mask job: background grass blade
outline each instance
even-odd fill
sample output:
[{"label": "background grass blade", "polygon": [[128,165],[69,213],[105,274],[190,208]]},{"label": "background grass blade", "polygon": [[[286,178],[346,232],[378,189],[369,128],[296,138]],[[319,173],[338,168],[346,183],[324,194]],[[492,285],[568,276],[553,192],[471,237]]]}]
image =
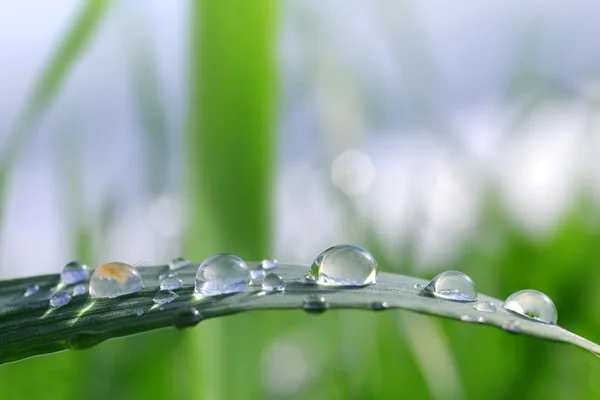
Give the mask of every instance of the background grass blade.
[{"label": "background grass blade", "polygon": [[[275,160],[276,82],[275,44],[277,15],[277,2],[273,0],[243,1],[228,0],[219,2],[205,1],[192,2],[189,132],[188,137],[189,217],[188,254],[195,259],[222,252],[231,252],[250,259],[261,259],[269,256],[272,220],[272,190]],[[249,368],[238,360],[258,359],[272,321],[268,319],[240,317],[210,323],[201,331],[189,338],[197,353],[192,359],[191,375],[196,388],[192,391],[197,398],[262,398],[259,368]]]}]

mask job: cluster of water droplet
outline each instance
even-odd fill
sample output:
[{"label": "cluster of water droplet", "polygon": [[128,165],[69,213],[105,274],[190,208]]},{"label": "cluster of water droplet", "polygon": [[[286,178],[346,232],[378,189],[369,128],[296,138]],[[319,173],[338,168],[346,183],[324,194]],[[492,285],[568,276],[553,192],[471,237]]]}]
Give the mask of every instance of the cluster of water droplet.
[{"label": "cluster of water droplet", "polygon": [[[474,283],[468,275],[458,271],[446,271],[441,273],[431,280],[429,284],[423,287],[420,285],[415,285],[416,288],[420,289],[422,294],[436,297],[441,299],[462,302],[477,302],[477,291]],[[557,324],[557,311],[555,305],[549,297],[539,291],[531,290],[523,290],[510,295],[503,304],[503,309],[533,320],[550,324]],[[495,312],[496,306],[490,302],[483,301],[477,303],[474,307],[475,310],[491,313]],[[466,315],[461,316],[462,321],[469,321],[484,322],[483,317],[477,317]],[[513,323],[506,324],[505,329],[513,331],[517,330],[518,321],[514,320]]]}]

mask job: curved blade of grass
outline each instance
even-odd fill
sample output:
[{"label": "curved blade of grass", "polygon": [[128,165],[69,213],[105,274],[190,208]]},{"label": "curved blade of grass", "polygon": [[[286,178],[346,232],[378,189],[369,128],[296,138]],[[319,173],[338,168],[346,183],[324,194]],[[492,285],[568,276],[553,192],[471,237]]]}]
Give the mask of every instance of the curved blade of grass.
[{"label": "curved blade of grass", "polygon": [[[115,299],[93,299],[86,295],[74,297],[70,304],[57,309],[49,308],[49,297],[59,283],[59,275],[51,275],[0,282],[0,364],[38,355],[69,349],[80,349],[89,347],[108,339],[173,326],[180,328],[192,326],[204,319],[222,316],[244,311],[268,309],[301,309],[308,295],[324,296],[328,308],[365,309],[377,310],[391,308],[398,308],[470,322],[500,327],[512,332],[575,345],[596,354],[600,354],[600,346],[558,326],[539,323],[498,308],[493,313],[476,310],[474,304],[446,301],[421,295],[415,285],[427,284],[426,280],[395,274],[381,273],[375,285],[357,288],[334,288],[305,283],[301,277],[309,267],[289,264],[280,265],[278,272],[287,282],[285,291],[280,293],[264,293],[258,285],[251,285],[243,292],[237,294],[199,298],[192,291],[197,264],[186,268],[178,274],[185,284],[178,292],[179,297],[171,303],[159,307],[152,301],[158,290],[160,273],[169,269],[165,266],[139,268],[145,284],[141,292]],[[33,283],[40,286],[39,292],[29,297],[22,296],[27,286]],[[501,305],[501,300],[480,294],[479,300]]]}]

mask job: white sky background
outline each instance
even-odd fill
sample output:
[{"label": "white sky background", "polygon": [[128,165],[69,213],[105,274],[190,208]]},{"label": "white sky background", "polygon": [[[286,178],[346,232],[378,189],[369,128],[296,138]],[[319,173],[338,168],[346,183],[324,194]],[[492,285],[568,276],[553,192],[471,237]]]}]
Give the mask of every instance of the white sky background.
[{"label": "white sky background", "polygon": [[[506,1],[413,2],[340,0],[327,1],[285,1],[280,38],[283,107],[280,119],[280,171],[277,189],[275,258],[307,263],[325,247],[340,242],[361,240],[360,233],[347,229],[348,217],[333,194],[332,174],[339,190],[348,192],[360,215],[375,226],[392,255],[409,236],[417,234],[416,259],[424,266],[441,266],[475,230],[483,183],[492,182],[500,187],[510,214],[533,234],[547,233],[583,182],[600,182],[595,162],[600,158],[598,131],[591,127],[587,99],[598,87],[600,55],[595,38],[600,36],[600,3],[591,0],[522,2]],[[161,262],[178,255],[177,239],[182,230],[180,214],[182,176],[174,171],[172,188],[155,200],[144,198],[141,136],[125,36],[138,26],[149,39],[157,55],[160,84],[175,148],[180,148],[184,123],[187,3],[133,0],[115,5],[100,32],[76,67],[15,169],[10,185],[0,256],[0,273],[7,277],[55,272],[72,257],[73,250],[55,157],[56,138],[79,132],[83,138],[85,213],[91,227],[98,225],[100,209],[112,195],[119,203],[116,221],[106,241],[99,241],[98,261]],[[81,2],[72,0],[45,2],[29,0],[4,4],[0,16],[0,146],[9,132],[31,86]],[[530,120],[514,131],[509,124],[519,105],[519,99],[503,97],[521,59],[533,72],[570,93],[540,107]],[[333,172],[331,163],[350,149],[360,155],[342,158]],[[422,115],[424,111],[436,116],[436,124]]]}]

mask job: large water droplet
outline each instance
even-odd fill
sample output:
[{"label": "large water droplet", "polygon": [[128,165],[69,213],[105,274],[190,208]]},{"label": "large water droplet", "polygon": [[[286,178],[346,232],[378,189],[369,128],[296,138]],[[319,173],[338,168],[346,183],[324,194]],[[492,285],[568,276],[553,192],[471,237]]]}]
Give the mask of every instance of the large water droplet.
[{"label": "large water droplet", "polygon": [[468,275],[458,271],[445,271],[436,276],[427,286],[422,289],[423,294],[431,295],[443,299],[464,302],[477,301],[477,291],[474,283]]},{"label": "large water droplet", "polygon": [[508,310],[529,318],[538,321],[550,324],[556,324],[558,316],[557,314],[557,310],[552,300],[546,295],[538,291],[532,290],[521,290],[509,296],[504,303],[503,307]]},{"label": "large water droplet", "polygon": [[274,273],[269,273],[264,279],[262,283],[262,289],[265,291],[270,291],[275,292],[284,290],[284,282],[282,278],[278,275]]},{"label": "large water droplet", "polygon": [[154,296],[153,300],[156,304],[161,305],[169,303],[176,299],[178,296],[176,293],[170,290],[161,290]]},{"label": "large water droplet", "polygon": [[304,301],[302,306],[305,311],[311,313],[316,313],[314,314],[322,313],[328,308],[328,304],[324,296],[316,295],[309,295]]},{"label": "large water droplet", "polygon": [[196,293],[204,295],[218,295],[244,291],[250,280],[250,274],[247,264],[240,258],[234,255],[226,254],[219,254],[207,258],[199,267],[196,275],[195,286]]},{"label": "large water droplet", "polygon": [[26,289],[24,295],[26,297],[30,296],[38,292],[40,288],[39,289],[39,285],[35,284],[31,284],[26,287]]},{"label": "large water droplet", "polygon": [[183,268],[184,268],[190,264],[190,261],[182,257],[179,257],[174,259],[170,262],[169,267],[172,270],[177,270]]},{"label": "large water droplet", "polygon": [[194,326],[198,323],[204,318],[200,312],[194,307],[190,307],[182,312],[175,318],[174,322],[174,326],[178,329],[182,329]]},{"label": "large water droplet", "polygon": [[352,245],[338,245],[330,248],[321,253],[314,261],[309,272],[313,281],[319,284],[330,285],[359,286],[375,284],[378,271],[378,264],[370,253],[360,247]]},{"label": "large water droplet", "polygon": [[183,283],[181,280],[176,277],[168,277],[161,281],[160,288],[162,290],[172,290],[179,289],[182,287]]},{"label": "large water droplet", "polygon": [[87,293],[87,286],[83,284],[78,284],[80,285],[76,285],[73,289],[73,296],[78,296],[83,295]]},{"label": "large water droplet", "polygon": [[79,261],[71,261],[64,266],[61,275],[61,279],[64,283],[68,284],[72,284],[83,281],[88,279],[89,275],[87,266]]},{"label": "large water droplet", "polygon": [[275,269],[278,265],[278,261],[275,259],[265,259],[261,261],[260,267],[265,270]]},{"label": "large water droplet", "polygon": [[89,289],[91,297],[98,298],[113,298],[134,293],[142,289],[143,285],[142,280],[136,268],[132,267],[131,265],[119,262],[112,262],[103,265],[95,270],[90,281]]},{"label": "large water droplet", "polygon": [[57,308],[61,307],[67,304],[71,301],[71,297],[68,293],[64,292],[57,292],[51,296],[50,303],[51,307]]}]

